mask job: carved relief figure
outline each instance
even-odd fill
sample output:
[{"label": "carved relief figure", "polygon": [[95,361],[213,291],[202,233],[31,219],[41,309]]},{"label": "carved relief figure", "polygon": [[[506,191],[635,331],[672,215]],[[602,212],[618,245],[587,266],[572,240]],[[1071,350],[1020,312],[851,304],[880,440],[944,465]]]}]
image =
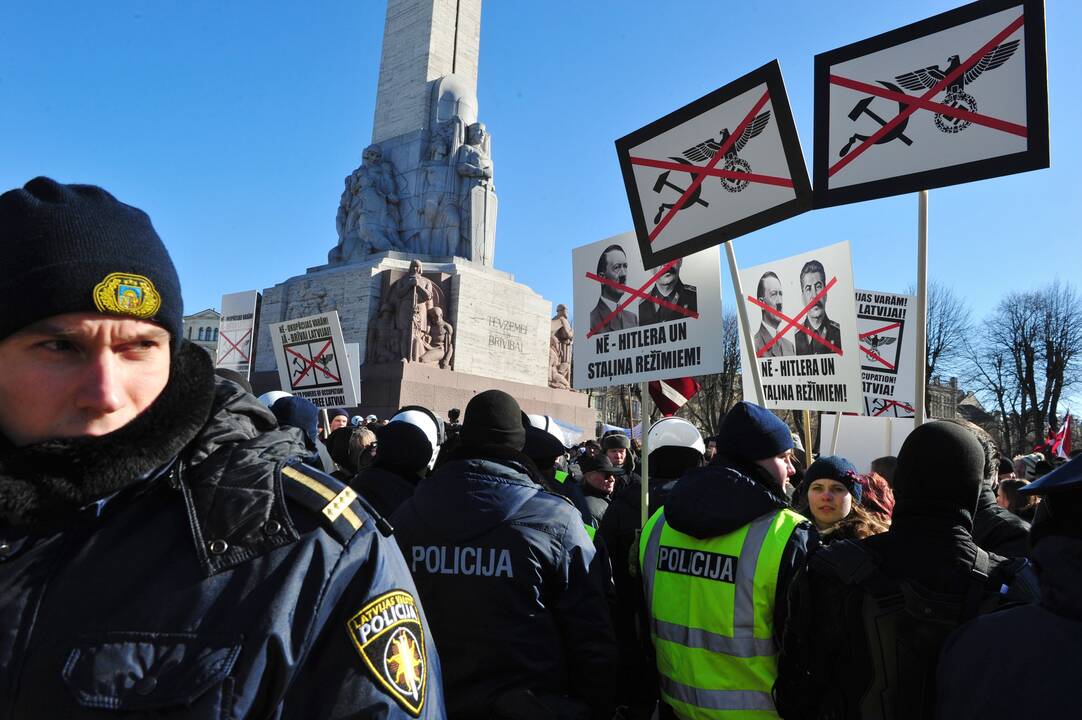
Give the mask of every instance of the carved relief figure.
[{"label": "carved relief figure", "polygon": [[400,279],[393,285],[389,294],[390,298],[395,304],[395,325],[399,340],[399,355],[403,362],[418,361],[427,350],[424,337],[428,334],[428,311],[435,305],[434,300],[436,294],[433,282],[422,276],[422,264],[415,259],[410,262],[408,275]]},{"label": "carved relief figure", "polygon": [[382,149],[374,144],[366,148],[362,156],[362,165],[347,178],[336,221],[340,242],[331,252],[328,258],[331,263],[349,262],[363,259],[367,254],[401,248],[400,233],[399,199],[395,168],[390,161],[384,161]]},{"label": "carved relief figure", "polygon": [[453,341],[454,331],[452,326],[443,319],[443,309],[437,306],[432,308],[429,312],[429,332],[426,344],[429,348],[419,360],[424,363],[438,363],[439,367],[445,369],[450,367],[454,351]]},{"label": "carved relief figure", "polygon": [[455,160],[455,170],[459,177],[459,200],[461,231],[464,255],[473,260],[490,264],[495,230],[496,203],[494,189],[491,182],[493,175],[488,138],[484,124],[477,121],[467,128],[466,142],[458,150]]},{"label": "carved relief figure", "polygon": [[551,318],[550,329],[550,353],[549,364],[550,368],[549,385],[557,388],[570,389],[571,364],[573,333],[570,322],[567,317],[567,309],[565,305],[559,303],[555,317]]},{"label": "carved relief figure", "polygon": [[434,131],[429,146],[428,159],[423,163],[421,172],[422,198],[419,211],[422,222],[419,238],[419,244],[415,251],[439,257],[448,257],[459,254],[460,220],[459,211],[454,191],[454,179],[448,158],[448,141],[439,133]]},{"label": "carved relief figure", "polygon": [[366,350],[366,362],[376,364],[398,361],[402,356],[399,352],[399,336],[395,326],[395,308],[385,303],[380,308],[378,313],[369,326]]}]

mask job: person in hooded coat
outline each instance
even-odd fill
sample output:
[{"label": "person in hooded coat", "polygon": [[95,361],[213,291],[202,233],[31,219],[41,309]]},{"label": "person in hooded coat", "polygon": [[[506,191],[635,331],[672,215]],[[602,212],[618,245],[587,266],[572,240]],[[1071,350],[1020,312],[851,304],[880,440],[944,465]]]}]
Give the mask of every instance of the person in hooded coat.
[{"label": "person in hooded coat", "polygon": [[458,450],[417,486],[416,492],[392,516],[396,537],[408,561],[421,594],[434,608],[428,616],[444,662],[444,685],[451,718],[611,718],[615,709],[613,684],[618,659],[603,588],[604,568],[594,566],[595,551],[576,508],[566,498],[543,490],[535,464],[522,452],[526,439],[521,410],[511,395],[492,389],[474,396],[465,409]]},{"label": "person in hooded coat", "polygon": [[1028,537],[1030,528],[1028,522],[1006,509],[998,505],[993,487],[998,478],[1000,467],[1000,458],[996,447],[989,436],[979,434],[969,426],[958,424],[974,433],[984,453],[983,481],[981,485],[973,522],[972,536],[977,545],[988,552],[1007,557],[1029,557]]},{"label": "person in hooded coat", "polygon": [[1062,718],[1078,716],[1077,661],[1082,642],[1082,457],[1077,457],[1019,491],[1045,496],[1038,508],[1030,534],[1033,560],[1038,571],[1041,594],[1040,602],[983,615],[960,627],[944,644],[937,672],[938,698],[935,715],[945,720],[989,720],[1023,718]]},{"label": "person in hooded coat", "polygon": [[[1000,591],[1006,586],[1002,601],[1033,601],[1032,573],[1025,574],[1025,560],[1010,560],[981,550],[970,535],[984,471],[984,452],[973,433],[951,422],[935,421],[918,426],[906,439],[899,453],[894,485],[895,503],[890,531],[857,541],[841,540],[819,550],[797,576],[789,596],[789,623],[784,638],[775,692],[778,711],[785,718],[929,718],[933,711],[936,654],[946,631],[993,600],[998,606]],[[884,600],[908,597],[916,619],[896,632],[881,619],[866,627],[865,617],[871,595]],[[903,604],[893,617],[906,618]]]},{"label": "person in hooded coat", "polygon": [[376,455],[372,465],[358,474],[350,483],[353,488],[374,506],[377,512],[388,518],[408,499],[412,496],[432,456],[433,448],[425,433],[418,426],[402,421],[394,421],[376,429]]},{"label": "person in hooded coat", "polygon": [[[210,355],[182,338],[182,295],[173,262],[145,213],[121,202],[101,188],[39,178],[0,196],[0,436],[0,718],[83,718],[444,718],[439,663],[413,582],[398,548],[342,483],[298,461],[312,448],[298,429],[280,427],[271,412],[238,384],[214,375]],[[365,627],[361,619],[385,612],[404,618],[394,629]],[[406,664],[381,665],[386,648]]]},{"label": "person in hooded coat", "polygon": [[319,409],[310,400],[296,396],[288,395],[277,400],[270,407],[280,426],[297,428],[303,432],[304,440],[308,452],[304,459],[307,464],[327,472],[334,471],[334,464],[325,445],[320,439],[318,427]]},{"label": "person in hooded coat", "polygon": [[655,650],[662,702],[679,718],[720,717],[733,712],[774,712],[770,691],[774,680],[777,647],[786,622],[785,596],[792,577],[818,539],[808,520],[791,510],[782,487],[794,471],[791,461],[792,439],[787,425],[767,410],[748,401],[734,404],[721,423],[718,452],[710,465],[687,472],[672,488],[664,505],[650,519],[641,534],[639,556],[645,596]]}]

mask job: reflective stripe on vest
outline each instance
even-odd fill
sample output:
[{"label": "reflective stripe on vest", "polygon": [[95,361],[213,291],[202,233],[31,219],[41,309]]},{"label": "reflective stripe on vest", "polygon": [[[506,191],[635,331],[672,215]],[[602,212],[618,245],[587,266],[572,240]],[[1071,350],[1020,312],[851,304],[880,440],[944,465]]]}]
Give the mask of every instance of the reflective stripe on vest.
[{"label": "reflective stripe on vest", "polygon": [[588,524],[584,524],[584,528],[588,536],[592,540],[594,540],[596,532],[596,528]]},{"label": "reflective stripe on vest", "polygon": [[680,717],[695,718],[777,717],[770,692],[777,673],[773,620],[776,585],[782,555],[793,530],[806,519],[787,509],[768,514],[729,534],[701,540],[676,531],[666,523],[663,507],[647,522],[639,545],[644,587],[664,699]]},{"label": "reflective stripe on vest", "polygon": [[562,484],[565,483],[568,477],[568,472],[560,470],[556,470],[554,473],[555,480]]}]

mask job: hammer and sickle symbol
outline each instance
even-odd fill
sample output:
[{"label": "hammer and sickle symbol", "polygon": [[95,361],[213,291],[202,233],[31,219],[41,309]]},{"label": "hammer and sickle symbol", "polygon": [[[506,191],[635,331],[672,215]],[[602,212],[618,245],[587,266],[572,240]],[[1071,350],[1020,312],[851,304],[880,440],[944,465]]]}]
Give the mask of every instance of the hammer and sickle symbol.
[{"label": "hammer and sickle symbol", "polygon": [[[871,103],[875,100],[876,96],[869,96],[858,101],[848,115],[849,119],[855,122],[863,115],[867,115],[881,126],[885,126],[889,122],[870,109]],[[883,144],[898,139],[904,142],[907,146],[912,145],[913,141],[903,133],[910,119],[907,117],[892,128],[875,142],[875,144]],[[844,157],[856,142],[867,140],[872,136],[854,133],[846,145],[839,151],[839,157]],[[904,93],[899,87],[891,83],[883,81],[877,82],[893,92]],[[908,107],[908,103],[899,101],[899,112],[903,111]]]},{"label": "hammer and sickle symbol", "polygon": [[[671,171],[667,170],[659,175],[653,187],[654,193],[660,193],[666,188],[676,191],[681,198],[687,189],[680,187],[668,179]],[[693,202],[708,208],[709,203],[701,198],[701,183],[690,195],[680,210],[686,209]],[[659,223],[665,211],[675,207],[675,203],[661,203],[653,221],[654,226]],[[682,158],[670,157],[672,161],[694,167],[692,163]]]}]

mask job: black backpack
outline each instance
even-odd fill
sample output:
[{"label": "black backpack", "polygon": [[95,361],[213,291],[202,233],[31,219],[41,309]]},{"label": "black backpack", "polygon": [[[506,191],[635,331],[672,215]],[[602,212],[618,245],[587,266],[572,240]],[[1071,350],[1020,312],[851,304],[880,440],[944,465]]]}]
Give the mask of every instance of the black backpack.
[{"label": "black backpack", "polygon": [[[780,661],[780,678],[786,682],[776,688],[778,708],[784,718],[853,718],[903,720],[931,717],[934,709],[935,677],[939,651],[950,632],[976,616],[1035,599],[1036,578],[1024,557],[1010,560],[997,557],[995,561],[979,547],[964,596],[931,591],[914,581],[893,581],[880,568],[880,558],[871,550],[854,541],[841,540],[810,557],[808,571],[797,576],[799,595],[810,600],[809,574],[823,575],[828,581],[820,584],[830,595],[818,598],[816,607],[795,607],[786,627],[786,651]],[[830,677],[818,677],[816,671],[829,671]],[[827,614],[815,611],[825,606],[833,610]]]}]

